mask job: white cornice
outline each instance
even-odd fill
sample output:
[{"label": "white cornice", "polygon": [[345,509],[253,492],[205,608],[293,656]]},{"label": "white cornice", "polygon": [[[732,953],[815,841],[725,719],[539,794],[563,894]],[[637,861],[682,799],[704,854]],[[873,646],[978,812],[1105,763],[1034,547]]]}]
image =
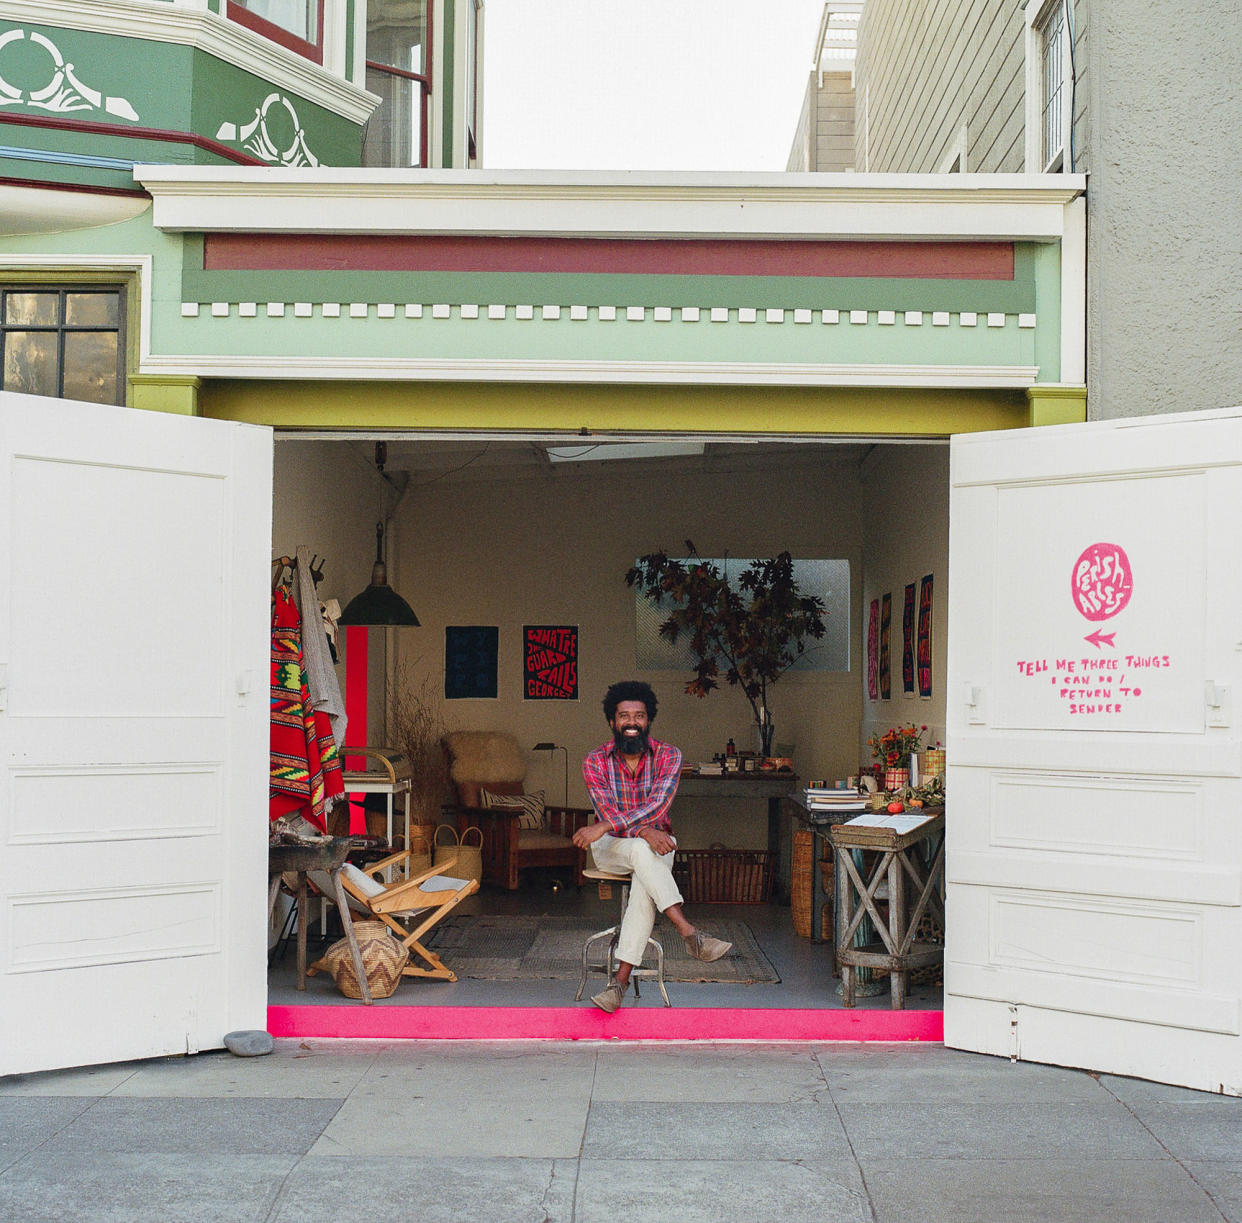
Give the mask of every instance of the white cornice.
[{"label": "white cornice", "polygon": [[4,17],[10,20],[194,47],[286,89],[354,123],[363,124],[382,100],[293,52],[211,12],[170,3],[135,0],[5,0]]},{"label": "white cornice", "polygon": [[120,223],[131,219],[150,208],[150,200],[141,195],[116,195],[11,184],[0,184],[0,237],[68,232]]},{"label": "white cornice", "polygon": [[504,171],[424,171],[369,169],[291,170],[168,166],[136,166],[133,176],[154,198],[154,224],[164,230],[563,236],[612,236],[632,238],[805,238],[866,240],[969,239],[1058,241],[1063,235],[1065,206],[1084,192],[1085,178],[1065,175],[974,175],[682,174]]},{"label": "white cornice", "polygon": [[144,358],[140,373],[162,373],[220,378],[301,379],[463,381],[484,382],[693,384],[1011,389],[1023,389],[1035,383],[1039,368],[1034,366],[955,366],[731,362],[727,363],[521,360],[360,359],[301,357],[284,359],[268,357],[159,355]]}]

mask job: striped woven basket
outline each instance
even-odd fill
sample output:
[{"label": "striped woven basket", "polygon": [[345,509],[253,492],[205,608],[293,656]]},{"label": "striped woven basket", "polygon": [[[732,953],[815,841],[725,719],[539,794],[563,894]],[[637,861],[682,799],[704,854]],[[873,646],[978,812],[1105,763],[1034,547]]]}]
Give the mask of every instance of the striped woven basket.
[{"label": "striped woven basket", "polygon": [[[408,960],[408,951],[391,933],[382,921],[361,921],[353,924],[363,968],[373,998],[386,998],[393,994],[402,978],[402,970]],[[331,974],[338,988],[347,997],[360,1000],[362,995],[355,971],[347,939],[343,938],[334,943],[311,967],[311,971],[326,971]]]}]

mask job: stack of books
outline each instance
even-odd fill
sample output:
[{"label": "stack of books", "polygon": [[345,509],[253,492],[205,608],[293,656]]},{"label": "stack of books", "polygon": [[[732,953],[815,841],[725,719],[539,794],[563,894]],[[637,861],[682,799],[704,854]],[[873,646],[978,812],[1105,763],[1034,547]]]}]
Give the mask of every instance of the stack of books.
[{"label": "stack of books", "polygon": [[854,789],[841,789],[807,786],[804,791],[805,803],[811,820],[818,822],[828,821],[837,822],[840,817],[847,817],[853,813],[863,812],[867,810],[867,800]]},{"label": "stack of books", "polygon": [[696,765],[694,770],[698,775],[707,776],[721,776],[724,771],[723,766],[716,762],[704,762]]}]

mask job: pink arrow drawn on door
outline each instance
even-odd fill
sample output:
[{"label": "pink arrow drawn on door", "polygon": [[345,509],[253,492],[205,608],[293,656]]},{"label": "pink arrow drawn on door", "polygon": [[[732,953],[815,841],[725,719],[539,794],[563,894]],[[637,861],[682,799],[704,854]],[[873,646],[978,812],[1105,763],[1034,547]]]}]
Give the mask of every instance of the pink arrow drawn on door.
[{"label": "pink arrow drawn on door", "polygon": [[1097,649],[1101,649],[1105,643],[1111,648],[1115,648],[1115,632],[1105,634],[1098,629],[1091,634],[1085,637],[1084,640],[1095,645]]}]

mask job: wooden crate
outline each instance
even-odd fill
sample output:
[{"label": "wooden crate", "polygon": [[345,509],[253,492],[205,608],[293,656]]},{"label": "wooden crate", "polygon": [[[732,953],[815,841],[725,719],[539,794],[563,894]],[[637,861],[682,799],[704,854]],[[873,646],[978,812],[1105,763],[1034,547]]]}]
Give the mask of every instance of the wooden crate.
[{"label": "wooden crate", "polygon": [[713,848],[704,850],[678,850],[673,867],[674,878],[686,901],[692,903],[752,904],[766,903],[770,897],[772,865],[771,856],[767,850],[741,850]]}]

